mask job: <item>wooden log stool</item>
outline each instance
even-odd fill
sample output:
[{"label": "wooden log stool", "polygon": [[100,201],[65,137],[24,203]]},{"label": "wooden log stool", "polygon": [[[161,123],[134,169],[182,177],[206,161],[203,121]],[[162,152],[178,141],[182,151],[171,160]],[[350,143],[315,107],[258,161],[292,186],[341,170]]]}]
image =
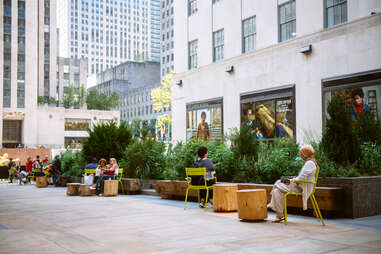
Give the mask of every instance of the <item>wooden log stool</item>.
[{"label": "wooden log stool", "polygon": [[237,191],[238,214],[238,218],[244,220],[263,220],[267,218],[267,197],[265,189],[255,189],[251,190],[241,190]]},{"label": "wooden log stool", "polygon": [[78,196],[79,194],[79,189],[81,184],[79,183],[68,183],[67,186],[67,195],[70,196]]},{"label": "wooden log stool", "polygon": [[95,190],[90,189],[88,188],[92,185],[80,184],[79,189],[79,196],[90,196],[95,195]]},{"label": "wooden log stool", "polygon": [[216,184],[214,185],[213,186],[213,210],[216,212],[228,212],[237,211],[237,195],[238,185],[236,184]]},{"label": "wooden log stool", "polygon": [[36,178],[36,187],[41,188],[47,187],[48,186],[47,177],[45,176],[40,176]]},{"label": "wooden log stool", "polygon": [[118,180],[105,180],[104,183],[104,189],[103,196],[117,196],[118,194]]}]

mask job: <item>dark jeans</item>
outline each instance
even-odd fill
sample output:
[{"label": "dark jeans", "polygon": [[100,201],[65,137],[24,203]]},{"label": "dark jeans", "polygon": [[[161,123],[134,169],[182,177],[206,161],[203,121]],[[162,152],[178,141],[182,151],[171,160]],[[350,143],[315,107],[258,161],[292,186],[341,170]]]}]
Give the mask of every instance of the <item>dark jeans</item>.
[{"label": "dark jeans", "polygon": [[60,176],[58,175],[54,175],[52,176],[53,184],[56,188],[59,181]]},{"label": "dark jeans", "polygon": [[[101,175],[97,180],[95,183],[96,184],[97,192],[98,193],[103,193],[104,189],[104,180],[106,180],[113,179],[114,175]],[[100,189],[98,188],[98,184],[100,185]]]},{"label": "dark jeans", "polygon": [[[192,185],[203,185],[205,184],[203,175],[199,177],[192,177]],[[203,190],[200,190],[200,199],[206,199],[206,195],[207,191],[205,189],[201,189]],[[211,185],[215,184],[215,179],[213,178],[214,179],[207,180],[207,186],[213,186]],[[213,197],[213,189],[210,189],[208,198],[212,199]]]}]

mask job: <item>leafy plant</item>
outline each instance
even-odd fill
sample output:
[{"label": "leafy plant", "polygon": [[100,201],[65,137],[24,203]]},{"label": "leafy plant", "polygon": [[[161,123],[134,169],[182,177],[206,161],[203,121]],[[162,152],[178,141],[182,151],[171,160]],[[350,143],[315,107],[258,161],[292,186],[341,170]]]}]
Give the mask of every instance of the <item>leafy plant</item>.
[{"label": "leafy plant", "polygon": [[120,163],[120,164],[125,170],[127,178],[128,177],[147,179],[157,179],[161,178],[163,172],[166,167],[167,162],[165,154],[165,144],[148,137],[146,137],[139,139],[135,139],[133,143],[128,146],[124,155],[124,157]]},{"label": "leafy plant", "polygon": [[49,97],[48,104],[51,105],[56,105],[57,102],[55,98],[51,97]]},{"label": "leafy plant", "polygon": [[360,155],[360,144],[357,136],[352,125],[353,124],[349,114],[349,112],[345,104],[345,97],[340,93],[333,97],[329,103],[327,110],[330,118],[327,118],[326,127],[325,131],[323,133],[321,144],[323,149],[329,158],[335,162],[342,165],[353,163],[359,159]]},{"label": "leafy plant", "polygon": [[122,158],[126,148],[131,143],[132,139],[131,131],[128,126],[127,123],[123,122],[118,126],[114,121],[110,122],[106,122],[95,125],[92,129],[88,131],[89,135],[88,139],[84,141],[82,150],[84,157],[87,161],[91,161],[92,158],[103,158],[107,159],[112,158],[116,158],[118,161]]},{"label": "leafy plant", "polygon": [[101,94],[99,93],[95,90],[90,90],[92,91],[89,91],[86,97],[86,101],[87,107],[88,109],[103,110],[110,110],[119,106],[119,97],[118,93],[114,92],[109,96],[106,95],[102,93]]},{"label": "leafy plant", "polygon": [[361,175],[380,175],[381,173],[381,146],[377,146],[370,142],[365,142],[361,147],[361,158],[357,163],[356,165]]},{"label": "leafy plant", "polygon": [[82,169],[84,169],[86,162],[83,157],[81,153],[70,150],[66,150],[60,157],[61,163],[61,167],[62,175],[67,176],[69,176],[78,177],[82,175]]},{"label": "leafy plant", "polygon": [[230,140],[231,144],[231,149],[234,155],[237,159],[243,156],[247,156],[253,158],[255,161],[257,157],[258,147],[258,142],[255,135],[249,126],[240,126],[242,127],[238,130],[237,128],[232,129],[228,139]]}]

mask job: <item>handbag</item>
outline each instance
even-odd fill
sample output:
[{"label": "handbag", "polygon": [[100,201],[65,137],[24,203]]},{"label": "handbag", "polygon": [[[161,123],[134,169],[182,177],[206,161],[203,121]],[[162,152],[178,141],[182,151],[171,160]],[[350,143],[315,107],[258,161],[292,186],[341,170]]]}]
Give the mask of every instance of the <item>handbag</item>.
[{"label": "handbag", "polygon": [[84,178],[84,183],[87,185],[93,185],[94,180],[94,176],[92,175],[85,175]]}]

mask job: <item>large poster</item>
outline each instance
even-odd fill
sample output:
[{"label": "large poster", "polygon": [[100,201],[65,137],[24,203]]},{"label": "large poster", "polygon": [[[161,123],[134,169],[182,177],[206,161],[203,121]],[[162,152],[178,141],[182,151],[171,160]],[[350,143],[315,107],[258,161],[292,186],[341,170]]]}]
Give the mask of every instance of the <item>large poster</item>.
[{"label": "large poster", "polygon": [[187,115],[186,119],[187,123],[187,132],[186,134],[187,140],[192,139],[196,139],[206,141],[221,141],[223,136],[222,123],[222,101],[216,101],[200,103],[187,105]]},{"label": "large poster", "polygon": [[381,119],[381,114],[380,110],[381,104],[381,84],[376,86],[371,86],[361,87],[361,86],[350,88],[341,89],[341,88],[331,91],[325,93],[325,109],[327,109],[331,97],[337,95],[335,94],[342,93],[346,98],[346,106],[348,110],[350,117],[352,121],[356,121],[360,118],[361,114],[365,114],[371,112],[379,119]]},{"label": "large poster", "polygon": [[295,120],[293,104],[293,101],[291,97],[280,98],[267,100],[262,100],[246,102],[241,103],[241,124],[251,127],[251,128],[258,139],[268,139],[277,137],[282,138],[289,138],[294,137]]}]

